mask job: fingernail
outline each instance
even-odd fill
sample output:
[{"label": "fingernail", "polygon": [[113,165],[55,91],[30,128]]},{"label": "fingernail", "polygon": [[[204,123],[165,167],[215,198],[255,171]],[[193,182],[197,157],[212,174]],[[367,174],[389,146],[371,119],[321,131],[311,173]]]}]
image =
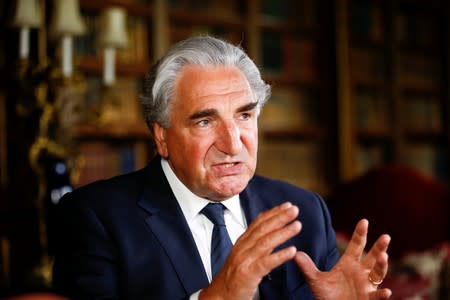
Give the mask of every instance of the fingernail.
[{"label": "fingernail", "polygon": [[292,206],[292,203],[290,202],[285,202],[280,206],[284,209],[286,209]]}]

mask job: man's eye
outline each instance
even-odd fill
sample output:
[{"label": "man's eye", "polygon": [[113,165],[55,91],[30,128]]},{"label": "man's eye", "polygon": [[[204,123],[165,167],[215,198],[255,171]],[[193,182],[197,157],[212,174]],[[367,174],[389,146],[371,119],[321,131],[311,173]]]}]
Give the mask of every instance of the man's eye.
[{"label": "man's eye", "polygon": [[250,119],[252,115],[249,113],[243,113],[240,115],[240,119],[242,120],[246,120]]},{"label": "man's eye", "polygon": [[209,120],[205,119],[199,121],[198,120],[197,125],[201,127],[205,127],[210,124]]}]

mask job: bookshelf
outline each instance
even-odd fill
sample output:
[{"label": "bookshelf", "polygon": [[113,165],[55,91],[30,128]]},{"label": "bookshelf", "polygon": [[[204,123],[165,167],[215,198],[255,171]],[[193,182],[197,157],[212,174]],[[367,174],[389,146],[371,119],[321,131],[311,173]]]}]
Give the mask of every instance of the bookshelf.
[{"label": "bookshelf", "polygon": [[[142,59],[142,63],[130,60],[122,60],[117,67],[120,76],[140,79],[152,62],[173,43],[196,34],[211,34],[242,45],[263,71],[263,77],[273,85],[273,96],[264,109],[260,121],[261,132],[258,174],[287,180],[325,194],[330,188],[334,179],[333,152],[329,150],[334,147],[335,135],[332,130],[334,101],[333,90],[328,88],[334,79],[332,59],[321,59],[332,54],[333,45],[330,36],[333,21],[323,22],[318,20],[332,20],[332,0],[315,1],[311,0],[295,1],[288,0],[280,1],[269,0],[231,1],[214,0],[202,1],[190,0],[118,1],[79,1],[90,29],[81,45],[79,63],[80,68],[92,77],[90,96],[93,102],[101,97],[98,87],[98,75],[101,71],[102,59],[95,41],[99,11],[112,4],[122,5],[139,25],[138,19],[148,19],[146,33],[139,36],[148,36],[147,45],[135,44],[147,48],[147,52],[130,48],[128,52],[146,52],[147,56]],[[131,142],[136,142],[137,152],[142,152],[140,145],[149,141],[149,137],[138,128],[139,134],[118,134],[109,125],[107,130],[100,128],[96,134],[87,134],[85,130],[80,130],[76,137],[92,156],[109,157],[97,154],[108,150],[115,142],[117,150],[111,157],[120,162],[121,149]],[[329,9],[319,9],[321,4],[328,5]],[[134,31],[133,24],[129,24],[130,31]],[[89,160],[91,155],[85,154],[85,160]],[[98,151],[91,149],[99,146]],[[128,57],[126,52],[121,57]]]},{"label": "bookshelf", "polygon": [[341,0],[337,2],[336,17],[336,51],[338,71],[339,134],[340,144],[340,181],[347,181],[381,164],[392,162],[401,162],[417,168],[421,172],[437,179],[448,180],[449,175],[448,148],[448,92],[445,83],[448,79],[448,47],[445,43],[448,30],[446,22],[448,11],[445,1],[421,1]]},{"label": "bookshelf", "polygon": [[[95,1],[80,0],[81,13],[87,28],[86,33],[78,38],[75,49],[77,68],[82,74],[86,83],[85,104],[85,121],[75,128],[74,137],[78,151],[77,164],[74,179],[74,186],[81,186],[99,179],[107,178],[143,167],[153,154],[150,145],[150,136],[143,118],[138,98],[140,91],[143,77],[155,60],[154,31],[158,21],[155,12],[158,8],[154,1],[107,0]],[[123,7],[126,12],[126,23],[128,42],[127,48],[117,50],[116,61],[116,80],[112,86],[107,87],[102,83],[103,61],[103,50],[99,42],[102,11],[113,6]]]},{"label": "bookshelf", "polygon": [[[89,31],[76,40],[74,69],[81,74],[86,85],[85,104],[85,121],[75,129],[73,138],[80,152],[80,169],[75,186],[142,167],[152,156],[149,133],[140,116],[140,106],[137,101],[142,78],[152,64],[175,42],[194,34],[209,33],[242,45],[263,71],[263,78],[273,85],[273,95],[260,116],[260,145],[257,174],[285,180],[320,193],[325,196],[338,184],[352,179],[378,165],[389,162],[405,162],[434,177],[448,180],[450,123],[449,55],[450,27],[448,23],[449,5],[443,0],[251,0],[78,0]],[[28,151],[37,134],[40,110],[33,97],[24,97],[10,71],[19,67],[12,62],[17,59],[18,31],[5,26],[0,29],[0,65],[1,69],[0,94],[0,210],[1,217],[0,236],[11,239],[11,282],[22,282],[38,253],[34,202],[37,192],[36,178],[29,165]],[[118,52],[116,84],[107,90],[102,84],[102,48],[97,44],[100,13],[110,6],[122,6],[127,12],[130,46]],[[50,38],[34,30],[32,34],[32,61],[39,59],[37,41],[43,38],[51,52]],[[0,5],[1,20],[7,23],[14,1],[3,1]],[[113,99],[111,107],[101,106],[104,98]],[[55,0],[42,0],[49,12]],[[25,250],[33,249],[33,255],[23,255]],[[53,60],[53,54],[43,53]],[[23,182],[27,182],[27,188],[23,190]]]},{"label": "bookshelf", "polygon": [[335,183],[333,178],[336,167],[334,163],[334,153],[328,151],[335,143],[334,121],[333,112],[335,108],[333,84],[333,62],[326,59],[331,56],[328,50],[333,48],[331,34],[332,24],[324,20],[331,20],[333,3],[329,1],[276,1],[264,0],[259,3],[257,22],[255,27],[259,32],[258,53],[257,62],[261,67],[265,79],[272,84],[273,89],[271,98],[263,110],[260,119],[260,144],[258,173],[271,177],[286,180],[292,183],[326,195]]}]

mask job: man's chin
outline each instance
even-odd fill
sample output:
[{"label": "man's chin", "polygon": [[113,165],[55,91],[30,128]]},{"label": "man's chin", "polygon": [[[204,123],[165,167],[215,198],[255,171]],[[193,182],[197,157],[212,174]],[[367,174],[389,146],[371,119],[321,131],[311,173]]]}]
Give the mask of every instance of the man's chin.
[{"label": "man's chin", "polygon": [[228,199],[234,196],[239,194],[244,190],[247,185],[250,178],[246,177],[246,179],[242,178],[239,180],[232,180],[225,182],[221,182],[221,184],[213,188],[212,191],[214,191],[211,196],[215,198],[216,199],[210,199],[213,200],[220,201]]}]

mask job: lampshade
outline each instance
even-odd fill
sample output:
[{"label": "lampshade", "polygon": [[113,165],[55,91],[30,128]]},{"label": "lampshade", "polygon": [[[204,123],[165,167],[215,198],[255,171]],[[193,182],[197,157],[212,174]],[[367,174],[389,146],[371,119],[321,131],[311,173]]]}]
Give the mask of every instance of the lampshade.
[{"label": "lampshade", "polygon": [[124,8],[118,7],[110,7],[103,12],[102,19],[102,24],[101,31],[102,29],[101,38],[101,42],[102,46],[107,47],[122,48],[126,47],[128,42],[126,28],[126,12]]},{"label": "lampshade", "polygon": [[58,37],[66,35],[74,36],[83,34],[85,31],[85,25],[80,14],[79,5],[78,0],[55,0],[54,3],[54,8],[50,27],[50,31],[53,37]]},{"label": "lampshade", "polygon": [[18,27],[22,27],[35,28],[40,26],[42,21],[41,10],[37,0],[17,0],[16,4],[16,8],[15,15],[13,20],[12,25]]}]

